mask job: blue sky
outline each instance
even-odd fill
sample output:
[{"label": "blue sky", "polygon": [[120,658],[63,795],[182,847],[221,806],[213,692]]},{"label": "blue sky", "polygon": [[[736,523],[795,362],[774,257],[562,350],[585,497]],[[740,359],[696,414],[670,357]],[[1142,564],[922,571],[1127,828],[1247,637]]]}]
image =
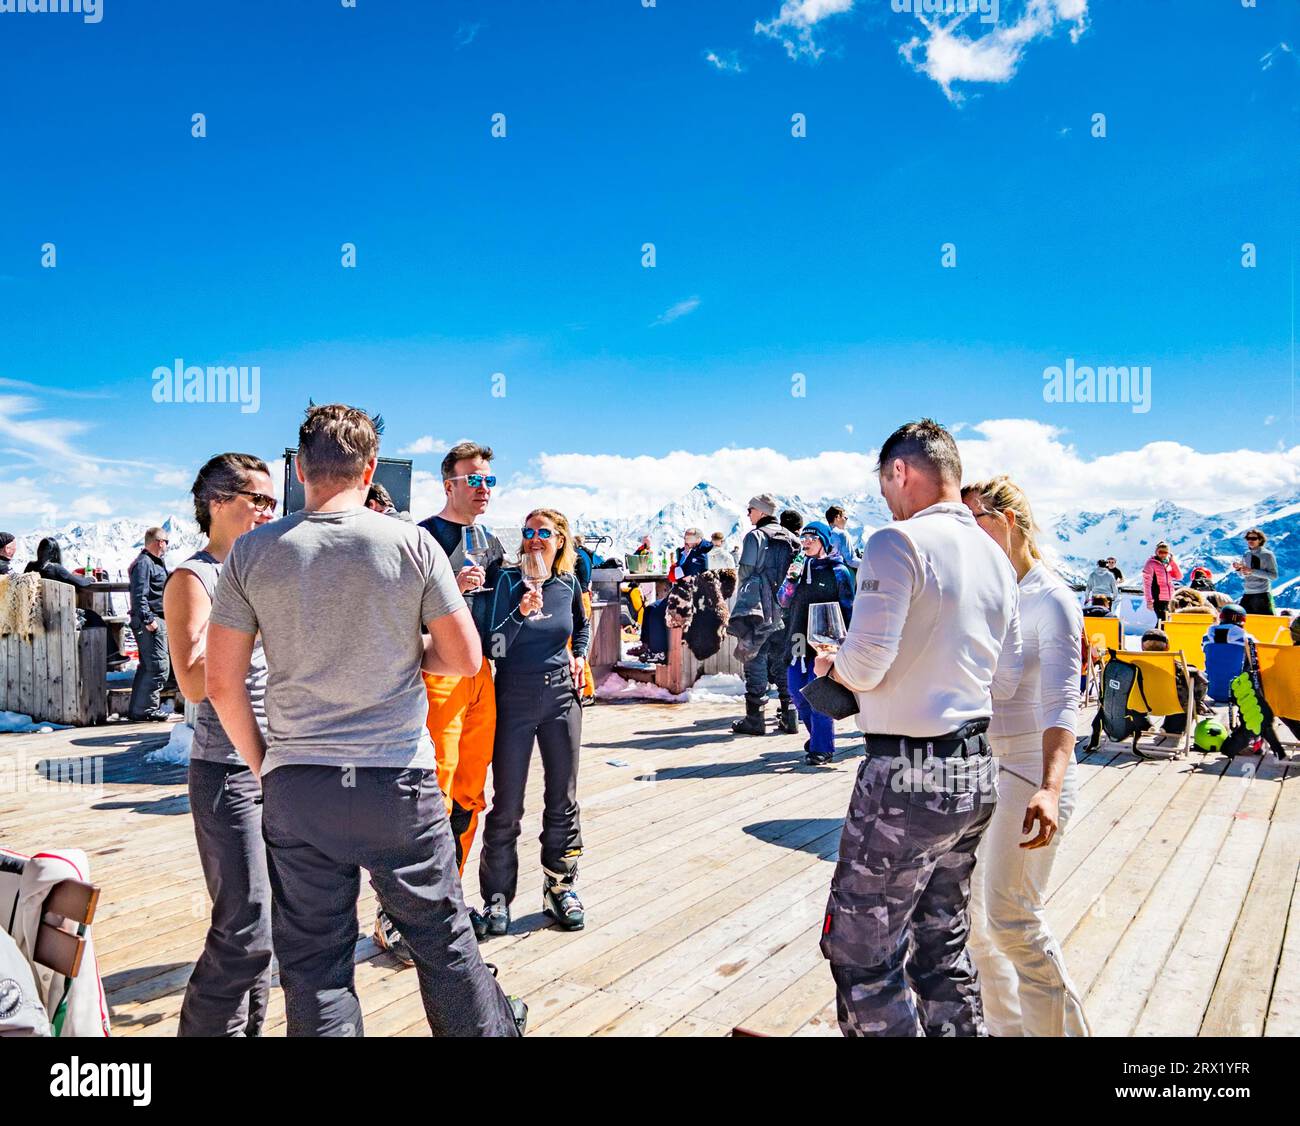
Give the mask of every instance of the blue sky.
[{"label": "blue sky", "polygon": [[[415,445],[417,470],[437,470],[437,445],[471,435],[494,445],[510,508],[549,498],[595,514],[653,502],[702,475],[729,489],[856,492],[868,486],[870,452],[897,422],[926,413],[963,428],[975,469],[1012,468],[1055,504],[1085,506],[1166,496],[1210,508],[1295,484],[1300,458],[1292,418],[1293,260],[1300,206],[1300,20],[1295,2],[1003,0],[998,25],[895,13],[887,0],[766,0],[437,3],[230,0],[219,5],[103,0],[103,18],[0,11],[0,142],[9,174],[0,178],[0,524],[21,532],[73,518],[184,512],[183,489],[204,457],[229,447],[274,456],[292,442],[306,399],[352,401],[386,415],[385,454]],[[188,364],[258,364],[261,408],[153,402],[151,371],[180,357]],[[1151,407],[1044,403],[1042,370],[1065,362],[1151,365]],[[340,267],[342,243],[357,245],[357,268]],[[1257,268],[1241,268],[1242,243],[1258,246]],[[190,136],[194,112],[207,114],[207,138]],[[56,244],[57,268],[41,268],[43,243]],[[806,375],[807,397],[790,395],[792,373]],[[957,268],[942,268],[940,247],[955,244]],[[1106,138],[1091,136],[1093,113],[1106,114]],[[506,137],[490,136],[494,113],[506,114]],[[806,115],[806,137],[791,136],[793,113]],[[656,268],[642,268],[645,242],[656,244]],[[506,396],[491,395],[494,372],[506,373]]]}]

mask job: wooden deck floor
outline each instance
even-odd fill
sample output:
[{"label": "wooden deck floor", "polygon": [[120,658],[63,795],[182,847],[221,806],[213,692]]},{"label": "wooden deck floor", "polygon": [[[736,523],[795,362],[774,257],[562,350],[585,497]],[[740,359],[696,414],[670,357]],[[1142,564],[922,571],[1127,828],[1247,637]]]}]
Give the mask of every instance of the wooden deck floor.
[{"label": "wooden deck floor", "polygon": [[[831,982],[816,942],[838,838],[859,754],[847,730],[840,736],[845,758],[830,769],[805,768],[797,736],[733,738],[725,731],[732,711],[721,704],[600,706],[587,712],[580,792],[586,848],[581,884],[590,917],[586,931],[567,935],[543,925],[535,844],[539,823],[540,771],[534,770],[523,837],[521,889],[513,933],[483,946],[506,987],[530,1003],[530,1035],[724,1035],[736,1024],[774,1035],[835,1035]],[[1062,842],[1054,873],[1049,912],[1097,1033],[1112,1035],[1300,1035],[1300,767],[1220,759],[1143,762],[1113,747],[1080,760],[1081,804]],[[173,1035],[186,978],[205,934],[208,904],[196,856],[182,768],[147,766],[142,757],[166,737],[158,726],[131,724],[0,739],[0,843],[23,852],[62,845],[84,848],[104,893],[95,936],[116,1035]],[[358,908],[357,979],[368,1035],[427,1035],[413,971],[376,950],[369,936],[375,903],[367,887]],[[45,781],[60,759],[102,759],[102,780]],[[275,991],[269,1033],[283,1034],[283,1003]],[[473,889],[477,860],[466,871]]]}]

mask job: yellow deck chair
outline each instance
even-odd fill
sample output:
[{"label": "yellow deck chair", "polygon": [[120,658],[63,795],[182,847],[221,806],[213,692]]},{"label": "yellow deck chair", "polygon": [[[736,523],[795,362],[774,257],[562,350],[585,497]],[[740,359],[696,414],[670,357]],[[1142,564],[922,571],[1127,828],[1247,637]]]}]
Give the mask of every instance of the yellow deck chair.
[{"label": "yellow deck chair", "polygon": [[1259,615],[1247,614],[1244,625],[1245,631],[1258,642],[1273,645],[1291,646],[1292,642],[1290,632],[1291,619],[1278,615]]},{"label": "yellow deck chair", "polygon": [[1197,667],[1203,667],[1203,641],[1206,633],[1214,623],[1214,617],[1210,615],[1176,614],[1169,617],[1162,627],[1168,638],[1170,651],[1183,651],[1189,663]]},{"label": "yellow deck chair", "polygon": [[1102,648],[1106,650],[1117,650],[1122,648],[1122,624],[1120,619],[1116,617],[1083,617],[1084,633],[1092,644],[1099,634],[1103,640]]},{"label": "yellow deck chair", "polygon": [[1255,652],[1265,699],[1275,716],[1281,719],[1300,720],[1300,649],[1291,644],[1270,644],[1256,643]]},{"label": "yellow deck chair", "polygon": [[[1187,669],[1187,662],[1182,651],[1156,652],[1136,652],[1112,651],[1109,658],[1138,666],[1141,680],[1135,682],[1129,696],[1128,709],[1145,715],[1161,717],[1184,713],[1185,721],[1181,744],[1176,754],[1180,757],[1186,755],[1190,747],[1194,728],[1195,710],[1194,690]],[[1139,746],[1140,733],[1134,733],[1132,749],[1140,757],[1150,757],[1149,753],[1144,753]],[[1180,677],[1183,681],[1185,702],[1179,699],[1178,684]]]}]

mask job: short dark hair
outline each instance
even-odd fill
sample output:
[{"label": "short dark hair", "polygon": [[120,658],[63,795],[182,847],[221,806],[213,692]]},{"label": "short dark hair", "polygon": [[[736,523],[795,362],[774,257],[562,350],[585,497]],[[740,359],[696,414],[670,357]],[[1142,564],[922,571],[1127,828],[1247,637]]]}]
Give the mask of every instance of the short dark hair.
[{"label": "short dark hair", "polygon": [[1102,558],[1097,561],[1097,566],[1102,568],[1106,568],[1106,559]]},{"label": "short dark hair", "polygon": [[845,509],[838,505],[831,505],[824,512],[826,522],[832,524],[837,519],[845,515]]},{"label": "short dark hair", "polygon": [[194,501],[195,517],[201,531],[207,535],[211,529],[211,502],[230,499],[248,484],[248,474],[254,472],[269,473],[269,468],[263,460],[248,454],[228,452],[211,457],[200,469],[191,488]]},{"label": "short dark hair", "polygon": [[932,419],[924,418],[917,422],[909,422],[895,430],[882,445],[876,467],[877,473],[881,472],[887,464],[895,460],[901,460],[911,467],[928,471],[946,483],[959,484],[962,477],[962,464],[955,440],[947,429]]},{"label": "short dark hair", "polygon": [[1169,640],[1167,635],[1163,630],[1157,629],[1151,629],[1144,632],[1141,639],[1141,644],[1154,643],[1159,645],[1164,649],[1168,650]]},{"label": "short dark hair", "polygon": [[383,505],[385,509],[394,508],[392,497],[386,488],[378,482],[372,482],[367,496],[366,503],[377,502]]},{"label": "short dark hair", "polygon": [[456,476],[456,463],[462,460],[473,459],[481,459],[491,462],[494,456],[493,450],[489,447],[470,441],[465,441],[457,444],[448,451],[441,464],[441,477],[444,482],[449,480]]},{"label": "short dark hair", "polygon": [[799,513],[792,509],[786,509],[781,512],[779,518],[780,525],[785,528],[796,533],[800,531],[804,523],[803,519]]},{"label": "short dark hair", "polygon": [[379,434],[375,420],[361,409],[338,403],[310,406],[300,428],[297,459],[302,468],[304,477],[312,482],[347,484],[357,481],[363,476],[367,463],[378,456]]}]

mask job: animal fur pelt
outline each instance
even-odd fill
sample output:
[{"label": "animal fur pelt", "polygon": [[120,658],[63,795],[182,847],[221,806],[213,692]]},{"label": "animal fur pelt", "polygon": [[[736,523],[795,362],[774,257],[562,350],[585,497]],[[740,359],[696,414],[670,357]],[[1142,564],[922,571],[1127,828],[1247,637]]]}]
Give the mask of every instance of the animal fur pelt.
[{"label": "animal fur pelt", "polygon": [[36,572],[0,577],[0,637],[13,634],[24,640],[30,640],[33,636],[44,633],[42,606],[42,577]]},{"label": "animal fur pelt", "polygon": [[704,660],[719,652],[729,619],[728,599],[735,589],[735,571],[707,571],[674,584],[668,595],[665,618],[670,627],[683,629],[687,646],[698,660]]}]

